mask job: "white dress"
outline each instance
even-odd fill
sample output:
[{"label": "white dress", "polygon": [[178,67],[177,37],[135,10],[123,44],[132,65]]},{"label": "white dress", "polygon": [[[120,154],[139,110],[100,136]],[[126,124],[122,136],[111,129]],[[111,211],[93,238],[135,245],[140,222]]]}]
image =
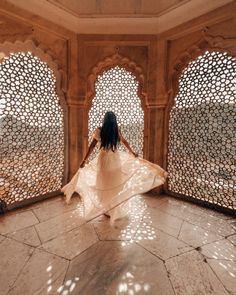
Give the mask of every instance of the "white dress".
[{"label": "white dress", "polygon": [[[130,153],[117,150],[116,151],[100,149],[98,154],[90,163],[79,169],[69,183],[62,188],[62,192],[66,195],[66,202],[69,203],[71,197],[74,192],[77,192],[81,197],[84,207],[84,217],[86,220],[90,220],[112,209],[113,215],[113,220],[124,215],[124,210],[121,210],[128,199],[135,195],[143,193],[163,184],[165,181],[168,173],[159,166],[141,158],[136,158]],[[100,130],[98,127],[94,133],[93,137],[100,143]]]}]

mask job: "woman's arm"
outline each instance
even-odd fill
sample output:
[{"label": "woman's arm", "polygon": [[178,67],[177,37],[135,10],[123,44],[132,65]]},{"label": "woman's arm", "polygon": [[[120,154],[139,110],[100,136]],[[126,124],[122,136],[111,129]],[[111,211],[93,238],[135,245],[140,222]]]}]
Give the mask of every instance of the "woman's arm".
[{"label": "woman's arm", "polygon": [[85,156],[83,161],[81,162],[80,167],[81,168],[83,168],[87,160],[93,151],[98,141],[94,138],[93,139],[90,145],[89,146],[88,150]]},{"label": "woman's arm", "polygon": [[138,157],[138,154],[133,151],[130,146],[127,140],[123,137],[121,133],[119,134],[120,138],[120,142],[123,143],[130,153],[131,153],[136,157]]}]

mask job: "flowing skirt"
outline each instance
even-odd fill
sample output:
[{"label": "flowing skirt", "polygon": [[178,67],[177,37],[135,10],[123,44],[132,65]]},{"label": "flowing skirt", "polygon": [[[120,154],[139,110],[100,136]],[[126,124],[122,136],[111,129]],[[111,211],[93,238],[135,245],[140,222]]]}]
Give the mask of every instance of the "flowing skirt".
[{"label": "flowing skirt", "polygon": [[107,151],[101,149],[97,156],[88,164],[84,167],[79,169],[69,183],[62,188],[62,192],[66,195],[66,201],[68,204],[73,193],[76,192],[81,196],[84,208],[84,217],[86,220],[90,220],[112,209],[113,215],[113,220],[118,218],[123,217],[125,209],[125,201],[135,195],[143,193],[163,184],[165,181],[168,173],[159,166],[141,158],[137,158],[127,152],[119,151],[112,152],[111,150]]}]

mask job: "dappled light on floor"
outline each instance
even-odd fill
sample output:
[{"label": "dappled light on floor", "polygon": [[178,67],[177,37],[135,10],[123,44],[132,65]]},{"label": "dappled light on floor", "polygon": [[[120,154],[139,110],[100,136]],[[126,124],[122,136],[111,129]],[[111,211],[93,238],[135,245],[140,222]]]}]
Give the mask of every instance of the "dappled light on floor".
[{"label": "dappled light on floor", "polygon": [[[112,225],[109,224],[109,219],[105,219],[105,227],[110,228],[110,232],[116,231],[116,237],[113,236],[112,240],[120,240],[122,246],[126,246],[131,244],[138,240],[147,239],[151,240],[155,238],[155,233],[152,229],[151,224],[152,223],[150,215],[147,210],[147,206],[145,202],[140,195],[135,197],[128,201],[123,205],[114,210],[114,215],[116,210],[118,216],[123,214],[123,218],[120,218],[114,221]],[[144,213],[146,219],[149,218],[149,221],[147,222],[144,221]],[[97,227],[95,222],[95,229],[99,232],[98,225]],[[111,215],[113,213],[111,210]]]},{"label": "dappled light on floor", "polygon": [[77,283],[78,283],[79,279],[79,277],[74,277],[73,279],[69,280],[68,280],[61,286],[57,289],[57,293],[61,295],[68,295],[72,293],[75,288]]},{"label": "dappled light on floor", "polygon": [[138,294],[143,294],[147,293],[150,289],[150,285],[149,284],[142,281],[137,281],[135,277],[135,275],[131,274],[133,273],[128,271],[121,277],[121,281],[119,284],[115,294],[125,294],[134,295],[140,293]]},{"label": "dappled light on floor", "polygon": [[83,207],[80,198],[75,196],[69,206],[65,204],[64,199],[54,198],[15,211],[0,217],[0,251],[2,255],[0,283],[4,290],[4,295],[14,295],[40,292],[44,294],[72,295],[83,294],[87,295],[122,294],[134,295],[143,294],[155,294],[157,289],[164,294],[182,294],[188,287],[191,294],[197,294],[200,285],[202,294],[208,294],[209,287],[216,294],[234,293],[234,283],[236,274],[235,225],[234,219],[230,216],[164,195],[157,197],[146,194],[136,196],[125,202],[116,213],[112,209],[110,213],[120,217],[111,224],[110,219],[103,215],[86,222],[83,217]]}]

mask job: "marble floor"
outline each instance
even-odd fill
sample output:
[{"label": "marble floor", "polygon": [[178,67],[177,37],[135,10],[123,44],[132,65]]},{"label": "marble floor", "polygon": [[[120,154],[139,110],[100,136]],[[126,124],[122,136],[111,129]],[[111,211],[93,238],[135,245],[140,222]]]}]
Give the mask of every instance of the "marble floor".
[{"label": "marble floor", "polygon": [[108,217],[101,216],[85,224],[81,217],[82,207],[78,197],[74,197],[71,205],[66,205],[60,196],[20,209],[8,213],[0,217],[0,295],[34,295],[38,294],[83,295],[114,295],[122,294],[133,295],[140,294],[167,295],[236,294],[236,220],[232,217],[164,195],[156,197],[150,195],[134,196],[128,202],[129,216],[110,225]]}]

